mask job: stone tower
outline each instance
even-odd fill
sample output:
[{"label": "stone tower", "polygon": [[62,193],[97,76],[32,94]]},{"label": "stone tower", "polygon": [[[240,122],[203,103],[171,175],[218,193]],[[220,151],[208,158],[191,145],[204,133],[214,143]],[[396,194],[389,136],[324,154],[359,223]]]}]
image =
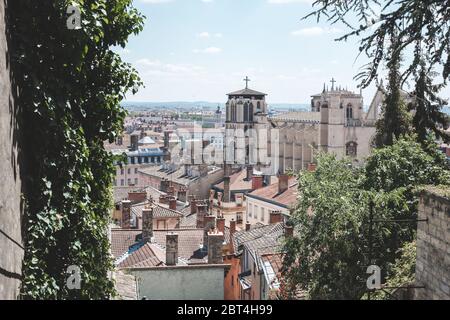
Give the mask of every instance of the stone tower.
[{"label": "stone tower", "polygon": [[[268,127],[266,94],[248,88],[248,83],[250,80],[246,76],[246,87],[241,90],[233,92],[228,94],[228,100],[226,104],[225,147],[224,153],[225,169],[225,184],[227,183],[227,178],[231,173],[231,168],[234,166],[247,167],[251,172],[254,166],[259,167],[265,165],[265,159],[261,159],[260,155],[267,154],[267,135],[258,133],[267,132]],[[229,195],[227,190],[227,186],[225,186],[224,202],[229,202]]]},{"label": "stone tower", "polygon": [[[313,112],[320,112],[319,146],[319,150],[329,153],[333,153],[340,157],[346,156],[347,151],[352,152],[351,150],[356,150],[357,144],[349,146],[350,141],[357,141],[357,135],[356,129],[361,127],[364,113],[363,106],[362,95],[347,90],[340,87],[335,87],[335,82],[333,78],[331,90],[325,87],[322,93],[312,97],[311,107]],[[352,132],[351,128],[355,128]]]}]

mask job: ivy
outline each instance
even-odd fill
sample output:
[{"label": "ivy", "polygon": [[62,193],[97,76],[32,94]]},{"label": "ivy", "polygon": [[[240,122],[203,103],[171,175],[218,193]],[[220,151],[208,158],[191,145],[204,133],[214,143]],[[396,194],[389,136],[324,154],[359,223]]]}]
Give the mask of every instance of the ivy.
[{"label": "ivy", "polygon": [[[124,47],[129,36],[142,31],[144,18],[132,5],[132,0],[106,0],[48,1],[16,0],[9,3],[8,13],[14,81],[18,88],[16,102],[20,108],[21,144],[24,193],[26,204],[24,220],[25,254],[23,265],[22,297],[28,299],[105,299],[114,294],[114,285],[107,275],[113,267],[107,234],[112,202],[112,183],[115,173],[112,155],[103,149],[104,140],[113,141],[121,132],[126,113],[119,104],[129,90],[135,93],[142,83],[136,71],[111,49],[116,46]],[[72,4],[78,5],[81,12],[81,28],[71,31],[65,26],[68,18],[67,7]],[[77,265],[81,271],[81,290],[69,290],[65,284],[68,278],[67,267]]]}]

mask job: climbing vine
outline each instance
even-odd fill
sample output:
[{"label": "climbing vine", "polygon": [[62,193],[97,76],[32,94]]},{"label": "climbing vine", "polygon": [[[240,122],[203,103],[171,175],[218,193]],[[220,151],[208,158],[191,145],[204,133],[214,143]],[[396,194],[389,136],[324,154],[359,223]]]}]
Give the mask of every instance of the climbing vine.
[{"label": "climbing vine", "polygon": [[[108,275],[113,266],[109,252],[108,227],[112,202],[111,189],[114,176],[113,156],[104,149],[103,142],[107,140],[112,142],[122,130],[126,113],[119,104],[128,92],[135,93],[142,83],[136,71],[113,51],[113,47],[124,47],[130,35],[142,31],[144,18],[132,5],[132,0],[101,0],[53,1],[16,0],[8,2],[8,25],[11,42],[11,61],[13,65],[14,81],[18,88],[16,102],[20,109],[20,141],[25,200],[26,204],[24,219],[25,256],[23,266],[22,297],[26,299],[105,299],[114,294],[114,286]],[[72,4],[80,9],[80,27],[72,30],[67,27],[68,14],[67,9]],[[67,284],[69,266],[79,266],[81,280],[79,289],[71,289]]]}]

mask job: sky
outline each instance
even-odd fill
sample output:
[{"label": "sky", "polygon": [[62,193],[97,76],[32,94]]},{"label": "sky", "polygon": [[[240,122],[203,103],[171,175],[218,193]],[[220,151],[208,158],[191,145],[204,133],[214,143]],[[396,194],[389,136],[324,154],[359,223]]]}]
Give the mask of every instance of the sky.
[{"label": "sky", "polygon": [[[325,83],[330,86],[332,77],[340,85],[354,91],[359,91],[353,77],[367,60],[363,55],[358,58],[358,44],[356,38],[343,43],[333,40],[345,33],[346,29],[340,26],[333,26],[324,21],[319,23],[313,18],[306,20],[301,19],[312,10],[312,0],[134,0],[134,6],[147,17],[143,33],[131,38],[126,48],[118,50],[124,60],[131,63],[138,70],[145,85],[136,95],[127,97],[127,101],[167,102],[172,101],[197,101],[226,102],[226,94],[246,87],[243,80],[247,75],[251,80],[248,87],[268,94],[267,99],[269,103],[309,103],[311,95],[321,92]],[[375,90],[371,87],[363,91],[366,106],[370,103]]]}]

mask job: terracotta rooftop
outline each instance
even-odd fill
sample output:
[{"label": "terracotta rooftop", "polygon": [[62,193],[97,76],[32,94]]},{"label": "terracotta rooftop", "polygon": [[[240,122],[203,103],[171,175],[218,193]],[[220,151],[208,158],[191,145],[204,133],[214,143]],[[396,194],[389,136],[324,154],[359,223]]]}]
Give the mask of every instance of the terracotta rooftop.
[{"label": "terracotta rooftop", "polygon": [[235,233],[232,240],[235,251],[238,254],[242,253],[243,247],[246,243],[249,249],[255,250],[259,248],[270,247],[277,244],[275,240],[282,235],[284,231],[284,227],[282,223],[278,223],[269,225],[265,225],[258,223],[253,225],[249,231],[243,230]]},{"label": "terracotta rooftop", "polygon": [[[252,190],[252,182],[253,181],[245,179],[247,178],[247,174],[246,170],[242,170],[240,171],[235,173],[230,176],[230,191],[245,191]],[[223,190],[224,186],[224,182],[222,180],[221,182],[213,186],[219,189]]]},{"label": "terracotta rooftop", "polygon": [[[162,205],[153,203],[152,205],[153,207],[153,217],[156,218],[172,218],[170,217],[180,218],[183,216],[180,212],[169,209]],[[138,204],[132,206],[131,209],[132,214],[134,214],[139,218],[143,217],[142,216],[142,212],[146,207],[150,205],[150,201],[146,201],[146,202]]]},{"label": "terracotta rooftop", "polygon": [[257,190],[253,191],[246,196],[248,197],[252,197],[262,201],[268,201],[276,204],[280,206],[288,208],[295,204],[297,200],[298,190],[297,192],[298,182],[295,177],[291,177],[288,182],[288,189],[280,194],[278,187],[278,181],[270,185]]},{"label": "terracotta rooftop", "polygon": [[144,244],[142,241],[142,230],[130,229],[111,229],[111,249],[112,253],[120,267],[144,267],[161,265],[165,263],[165,257],[166,235],[173,232],[178,234],[179,238],[179,245],[178,249],[179,257],[189,262],[206,262],[206,256],[204,252],[201,252],[200,248],[203,242],[203,229],[193,229],[157,230],[153,231],[154,235],[154,243],[148,243]]}]

